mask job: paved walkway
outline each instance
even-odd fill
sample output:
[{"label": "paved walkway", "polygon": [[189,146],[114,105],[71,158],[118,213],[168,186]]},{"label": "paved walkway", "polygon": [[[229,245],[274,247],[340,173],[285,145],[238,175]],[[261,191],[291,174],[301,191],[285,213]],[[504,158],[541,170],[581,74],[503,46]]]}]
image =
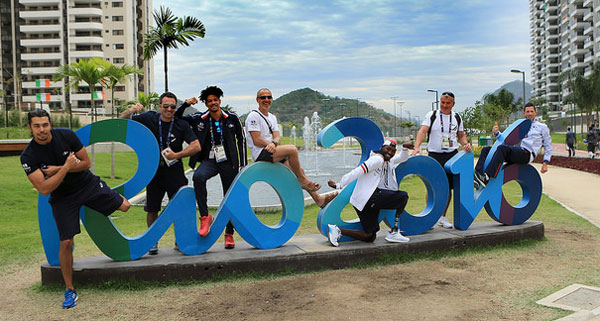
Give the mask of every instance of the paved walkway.
[{"label": "paved walkway", "polygon": [[[568,151],[565,144],[552,143],[553,149],[553,155],[566,156],[568,156]],[[575,150],[575,156],[577,157],[581,157],[585,158],[589,157],[587,151],[585,150]],[[587,149],[587,145],[585,145],[586,147]]]}]

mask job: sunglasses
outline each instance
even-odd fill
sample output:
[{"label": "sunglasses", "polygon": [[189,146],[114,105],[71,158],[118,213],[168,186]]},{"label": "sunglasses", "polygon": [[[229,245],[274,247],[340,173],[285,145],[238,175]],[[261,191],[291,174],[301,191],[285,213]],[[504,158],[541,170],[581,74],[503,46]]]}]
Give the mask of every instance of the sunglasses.
[{"label": "sunglasses", "polygon": [[440,95],[443,96],[448,96],[454,98],[455,98],[454,94],[451,92],[444,92]]},{"label": "sunglasses", "polygon": [[266,96],[259,96],[258,98],[262,100],[268,99],[272,99],[273,97],[270,95]]},{"label": "sunglasses", "polygon": [[175,104],[163,104],[162,107],[166,109],[168,108],[175,109],[177,108],[177,105]]}]

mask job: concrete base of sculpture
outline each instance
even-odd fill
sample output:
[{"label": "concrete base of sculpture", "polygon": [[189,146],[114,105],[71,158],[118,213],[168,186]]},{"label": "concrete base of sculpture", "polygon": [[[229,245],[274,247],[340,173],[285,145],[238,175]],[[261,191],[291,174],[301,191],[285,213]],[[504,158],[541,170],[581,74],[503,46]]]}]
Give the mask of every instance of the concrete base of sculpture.
[{"label": "concrete base of sculpture", "polygon": [[[454,229],[449,230],[437,227],[423,234],[411,236],[409,243],[389,243],[384,240],[385,231],[380,231],[376,241],[372,244],[358,241],[342,243],[339,248],[331,246],[325,237],[319,234],[294,236],[291,240],[279,248],[262,250],[250,246],[237,236],[235,250],[225,250],[222,244],[216,244],[205,254],[194,256],[187,256],[171,248],[160,248],[158,256],[145,255],[136,261],[117,262],[105,256],[82,258],[74,260],[74,282],[80,285],[115,280],[170,281],[195,279],[196,280],[208,279],[217,275],[225,275],[233,273],[260,272],[268,273],[282,271],[312,271],[327,268],[339,269],[350,266],[358,262],[376,259],[385,254],[417,253],[421,252],[452,249],[462,249],[508,243],[526,239],[541,240],[544,236],[544,226],[542,222],[529,221],[520,225],[508,226],[493,222],[474,223],[468,230],[462,231]],[[41,268],[42,284],[63,283],[60,267],[43,264]]]}]

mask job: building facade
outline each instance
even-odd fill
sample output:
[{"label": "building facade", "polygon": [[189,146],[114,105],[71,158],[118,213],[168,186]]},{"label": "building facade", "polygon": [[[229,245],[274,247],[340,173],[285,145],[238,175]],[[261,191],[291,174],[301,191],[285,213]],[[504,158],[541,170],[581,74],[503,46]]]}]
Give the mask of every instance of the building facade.
[{"label": "building facade", "polygon": [[[142,60],[143,36],[151,22],[151,0],[114,0],[110,1],[90,0],[0,0],[16,8],[10,13],[15,17],[16,49],[10,51],[11,59],[15,60],[22,90],[14,97],[21,100],[26,109],[43,105],[55,109],[65,109],[68,105],[74,110],[89,111],[91,96],[87,84],[81,82],[78,88],[67,89],[65,81],[52,81],[53,76],[59,66],[94,57],[106,59],[118,67],[124,64],[132,65],[142,70],[142,74],[132,76],[116,87],[113,102],[109,90],[97,85],[95,103],[99,114],[112,113],[113,108],[129,100],[134,100],[140,91],[147,93],[153,90],[153,72],[152,61]],[[4,48],[4,35],[10,33],[3,19],[4,5],[0,9],[0,17],[2,41],[0,45]],[[2,62],[9,59],[5,56],[8,52],[2,51]],[[9,84],[14,93],[15,82]],[[7,75],[2,74],[3,81]]]},{"label": "building facade", "polygon": [[549,110],[562,110],[562,97],[568,93],[567,89],[561,88],[559,81],[559,75],[563,72],[570,70],[575,70],[585,76],[591,74],[591,66],[600,59],[600,0],[530,0],[530,22],[532,74],[533,96],[539,98],[544,98]]}]

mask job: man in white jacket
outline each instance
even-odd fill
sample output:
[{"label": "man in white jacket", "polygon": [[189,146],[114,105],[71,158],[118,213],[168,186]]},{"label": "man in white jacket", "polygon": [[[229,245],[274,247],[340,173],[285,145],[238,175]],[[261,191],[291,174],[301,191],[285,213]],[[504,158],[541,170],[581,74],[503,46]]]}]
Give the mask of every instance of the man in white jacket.
[{"label": "man in white jacket", "polygon": [[397,222],[399,215],[403,212],[408,200],[408,193],[399,190],[395,175],[395,167],[409,157],[408,150],[413,148],[413,143],[403,143],[401,153],[396,156],[396,142],[392,140],[386,140],[379,151],[371,151],[370,156],[364,163],[342,177],[341,181],[337,183],[330,179],[327,184],[333,188],[340,189],[357,179],[357,183],[351,196],[350,201],[356,211],[364,231],[340,228],[335,225],[328,224],[328,237],[331,244],[337,247],[339,238],[344,235],[366,242],[373,242],[376,238],[376,234],[379,229],[379,213],[381,209],[396,209],[396,225],[386,237],[388,242],[408,242],[409,238],[404,237],[397,229]]}]

